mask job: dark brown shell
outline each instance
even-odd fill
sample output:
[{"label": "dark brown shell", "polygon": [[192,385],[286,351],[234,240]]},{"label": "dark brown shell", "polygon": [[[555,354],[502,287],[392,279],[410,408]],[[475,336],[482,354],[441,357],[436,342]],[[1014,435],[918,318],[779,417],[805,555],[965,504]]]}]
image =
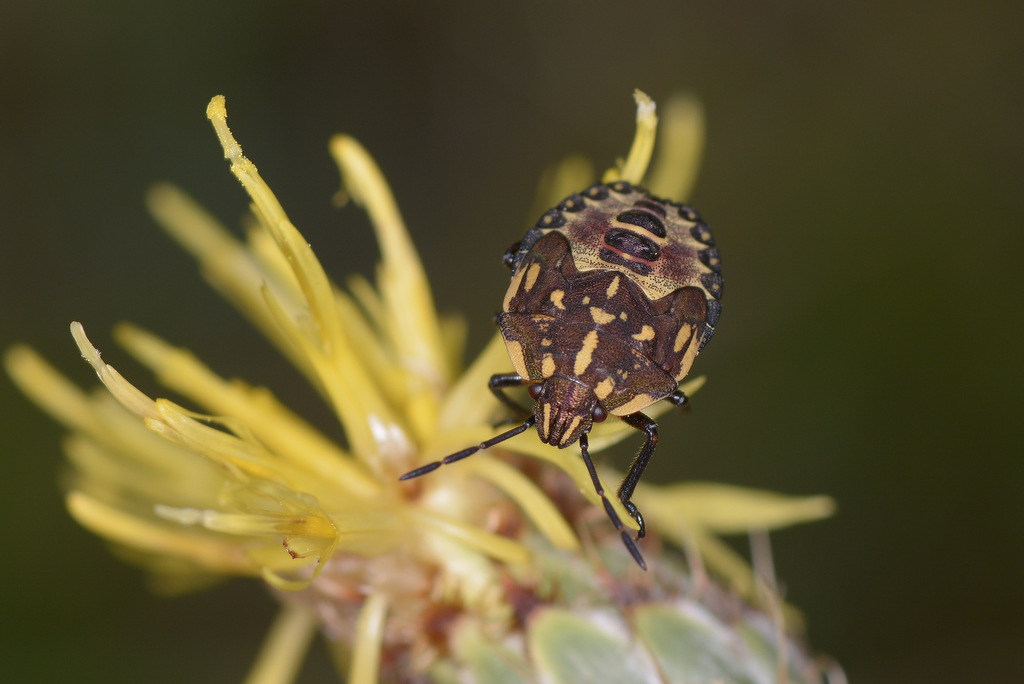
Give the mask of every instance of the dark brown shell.
[{"label": "dark brown shell", "polygon": [[643,190],[624,182],[595,186],[571,196],[543,216],[511,256],[512,280],[497,320],[516,371],[524,378],[540,382],[554,376],[565,377],[592,390],[605,409],[618,416],[634,413],[674,392],[713,332],[719,314],[722,285],[719,258],[710,231],[692,208],[652,197]]}]

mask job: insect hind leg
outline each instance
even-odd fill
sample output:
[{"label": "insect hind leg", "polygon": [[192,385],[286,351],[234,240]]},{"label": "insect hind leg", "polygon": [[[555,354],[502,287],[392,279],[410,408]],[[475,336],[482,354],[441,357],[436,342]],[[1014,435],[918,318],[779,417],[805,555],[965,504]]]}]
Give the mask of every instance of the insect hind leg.
[{"label": "insect hind leg", "polygon": [[[639,525],[638,539],[645,535],[645,526],[643,517],[631,499],[635,489],[652,456],[658,441],[657,422],[640,412],[624,416],[622,420],[635,429],[644,432],[647,438],[642,448],[633,461],[618,491],[618,497],[626,509]],[[683,401],[676,405],[683,405],[686,397],[680,392]]]},{"label": "insect hind leg", "polygon": [[606,494],[589,453],[589,436],[585,433],[580,436],[581,453],[596,492],[600,497],[606,513],[615,528],[619,532],[624,544],[632,557],[643,570],[647,570],[646,564],[632,536],[622,523],[618,514],[612,506]]}]

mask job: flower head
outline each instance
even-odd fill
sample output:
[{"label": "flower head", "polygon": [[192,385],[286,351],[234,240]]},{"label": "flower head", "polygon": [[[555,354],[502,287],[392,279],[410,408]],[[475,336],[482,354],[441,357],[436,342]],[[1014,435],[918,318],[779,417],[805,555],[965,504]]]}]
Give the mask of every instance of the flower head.
[{"label": "flower head", "polygon": [[[712,485],[641,486],[637,491],[653,537],[683,548],[696,568],[707,562],[738,594],[693,579],[674,554],[659,552],[649,576],[634,567],[602,520],[588,472],[574,451],[553,449],[528,432],[413,484],[398,482],[400,473],[492,437],[503,410],[486,386],[489,375],[510,369],[501,337],[496,337],[465,371],[459,367],[465,324],[437,316],[427,280],[393,197],[378,167],[357,141],[339,134],[329,145],[343,177],[343,195],[368,211],[382,252],[375,285],[355,276],[341,289],[330,278],[227,127],[223,97],[216,97],[207,111],[235,175],[251,197],[253,222],[241,243],[180,191],[166,184],[154,187],[147,200],[159,223],[198,259],[207,279],[267,336],[330,405],[344,430],[346,443],[340,446],[279,402],[269,390],[221,378],[188,352],[130,324],[115,329],[117,342],[196,408],[148,397],[102,360],[79,323],[72,324],[73,339],[107,391],[83,394],[26,347],[15,347],[5,356],[9,371],[25,392],[72,430],[65,447],[73,468],[66,501],[72,516],[149,570],[158,587],[171,592],[199,588],[223,576],[261,576],[281,597],[284,609],[254,670],[253,681],[289,681],[316,627],[347,656],[349,681],[357,684],[422,675],[433,681],[592,681],[626,673],[631,681],[676,681],[704,675],[727,681],[767,681],[779,671],[810,682],[815,670],[780,632],[784,607],[765,592],[773,620],[741,603],[758,593],[753,573],[713,534],[771,528],[828,515],[832,503],[822,496],[797,499]],[[667,151],[648,184],[660,193],[682,196],[693,178],[700,138],[700,110],[687,99],[669,106]],[[638,92],[638,131],[630,155],[603,179],[642,180],[652,153],[657,122],[653,101]],[[587,166],[573,159],[550,172],[544,193],[559,198],[589,183]],[[595,427],[589,444],[595,453],[635,432],[618,420]],[[693,393],[704,381],[698,377],[683,388]],[[623,522],[633,519],[614,501]]]}]

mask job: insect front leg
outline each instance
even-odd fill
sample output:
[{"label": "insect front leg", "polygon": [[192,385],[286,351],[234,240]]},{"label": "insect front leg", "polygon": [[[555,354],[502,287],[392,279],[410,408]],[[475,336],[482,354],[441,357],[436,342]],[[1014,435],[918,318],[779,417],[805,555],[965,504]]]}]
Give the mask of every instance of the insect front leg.
[{"label": "insect front leg", "polygon": [[527,409],[505,394],[506,388],[528,385],[532,381],[523,378],[517,374],[496,374],[491,377],[488,384],[490,390],[498,400],[502,402],[505,406],[512,410],[514,415],[519,417],[511,422],[517,422],[528,416],[533,414],[533,411]]},{"label": "insect front leg", "polygon": [[[635,561],[642,569],[646,570],[647,566],[635,542],[605,495],[605,491],[589,453],[589,442],[588,433],[583,433],[579,439],[582,458],[590,476],[596,492],[601,499],[604,508],[615,529],[619,532],[625,546]],[[634,515],[635,507],[629,514]]]},{"label": "insect front leg", "polygon": [[[638,539],[645,536],[645,526],[643,518],[636,506],[631,500],[635,489],[643,474],[650,460],[658,441],[657,423],[646,415],[640,412],[620,417],[622,420],[632,427],[645,433],[646,437],[645,443],[633,461],[618,491],[618,497],[626,509],[639,525]],[[680,391],[669,396],[682,395],[684,402],[686,397]]]}]

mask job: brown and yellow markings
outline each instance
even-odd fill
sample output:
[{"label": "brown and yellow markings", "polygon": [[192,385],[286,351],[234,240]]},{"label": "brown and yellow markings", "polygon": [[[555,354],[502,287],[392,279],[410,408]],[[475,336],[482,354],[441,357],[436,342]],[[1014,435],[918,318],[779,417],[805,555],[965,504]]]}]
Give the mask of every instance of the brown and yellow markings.
[{"label": "brown and yellow markings", "polygon": [[[700,346],[696,339],[692,339],[688,346],[679,363],[679,369],[675,376],[677,382],[681,381],[688,373],[692,365],[699,350]],[[671,370],[667,369],[666,370],[671,373]]]},{"label": "brown and yellow markings", "polygon": [[577,354],[575,358],[573,371],[576,376],[582,375],[590,365],[593,355],[598,343],[598,330],[592,330],[584,337],[581,349]]},{"label": "brown and yellow markings", "polygon": [[536,283],[541,270],[541,264],[537,262],[532,263],[527,271],[525,282],[523,289],[527,292],[531,290]]},{"label": "brown and yellow markings", "polygon": [[581,421],[581,416],[575,415],[568,428],[564,433],[560,441],[560,446],[568,446],[568,440],[573,434]]},{"label": "brown and yellow markings", "polygon": [[632,414],[645,408],[661,397],[656,398],[649,394],[644,393],[637,395],[627,403],[610,411],[613,415],[622,416]]},{"label": "brown and yellow markings", "polygon": [[646,324],[642,326],[640,333],[632,335],[632,338],[641,341],[653,340],[655,337],[655,332],[652,326]]},{"label": "brown and yellow markings", "polygon": [[563,299],[565,295],[564,291],[560,289],[551,292],[550,297],[551,302],[560,310],[565,310],[565,306],[563,303]]},{"label": "brown and yellow markings", "polygon": [[615,381],[611,378],[605,378],[593,389],[598,399],[602,401],[610,395],[615,386]]},{"label": "brown and yellow markings", "polygon": [[525,270],[520,270],[513,274],[510,286],[506,293],[503,303],[503,310],[510,311],[511,302],[520,289],[521,284],[525,274]]},{"label": "brown and yellow markings", "polygon": [[606,324],[616,319],[616,316],[596,306],[594,307],[590,307],[590,313],[594,322],[600,325]]},{"label": "brown and yellow markings", "polygon": [[522,375],[527,374],[528,370],[526,364],[524,352],[521,342],[513,340],[506,339],[506,348],[509,354],[511,362],[517,373]]},{"label": "brown and yellow markings", "polygon": [[620,276],[616,275],[612,281],[609,285],[606,291],[606,296],[609,300],[615,295],[619,288]]},{"label": "brown and yellow markings", "polygon": [[542,361],[541,373],[543,378],[549,378],[555,374],[556,368],[556,364],[552,354],[544,354]]},{"label": "brown and yellow markings", "polygon": [[677,353],[683,349],[688,340],[692,337],[693,329],[690,324],[684,324],[679,330],[674,343],[673,350]]}]

